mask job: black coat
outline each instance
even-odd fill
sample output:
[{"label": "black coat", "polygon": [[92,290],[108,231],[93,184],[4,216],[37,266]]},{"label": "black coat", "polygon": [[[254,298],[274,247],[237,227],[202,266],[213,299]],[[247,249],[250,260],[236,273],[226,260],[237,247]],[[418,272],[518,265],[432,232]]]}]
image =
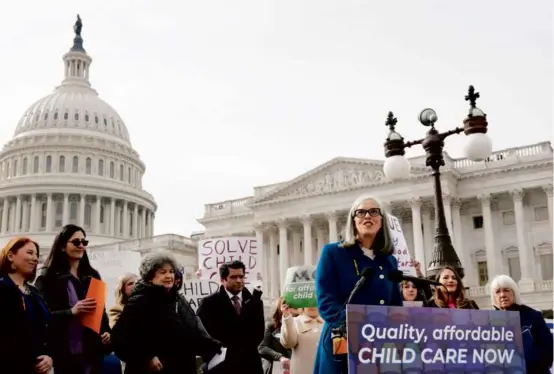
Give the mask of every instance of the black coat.
[{"label": "black coat", "polygon": [[280,326],[276,329],[275,323],[272,321],[267,324],[265,331],[263,340],[258,349],[259,353],[264,360],[263,365],[265,374],[271,374],[273,369],[273,365],[281,365],[277,362],[283,357],[290,359],[291,357],[291,350],[284,348],[280,341],[280,333],[281,329]]},{"label": "black coat", "polygon": [[[70,351],[69,335],[71,323],[78,317],[72,315],[67,287],[67,281],[73,277],[70,273],[55,273],[47,268],[42,268],[35,282],[35,286],[42,294],[51,312],[52,318],[50,327],[52,334],[52,356],[56,373],[64,373],[72,369],[75,360]],[[111,353],[111,347],[102,343],[100,335],[89,329],[84,329],[84,353],[86,362],[93,367],[93,374],[100,372],[100,368],[105,354]],[[80,301],[85,298],[91,278],[100,279],[100,275],[96,272],[81,275],[74,283]],[[101,333],[110,332],[108,317],[104,309],[101,329]]]},{"label": "black coat", "polygon": [[[43,355],[49,355],[49,343],[48,324],[50,317],[48,310],[37,289],[30,285],[31,294],[27,298],[32,304],[33,308],[24,308],[22,294],[8,276],[0,277],[0,319],[1,323],[0,332],[0,372],[14,374],[36,374],[35,366],[37,362],[37,357]],[[29,315],[32,309],[33,313]]]},{"label": "black coat", "polygon": [[184,299],[177,294],[176,290],[168,291],[162,287],[140,281],[135,286],[132,293],[112,331],[112,341],[116,355],[126,363],[125,374],[141,374],[152,373],[147,367],[152,358],[157,357],[161,362],[163,366],[162,374],[191,374],[196,373],[196,355],[209,359],[219,352],[222,344],[209,337]]},{"label": "black coat", "polygon": [[225,289],[222,285],[219,291],[202,299],[199,306],[197,313],[209,334],[216,339],[222,342],[227,349],[225,361],[209,372],[216,374],[263,374],[261,358],[258,352],[258,347],[264,336],[264,316],[263,303],[258,292],[253,296],[247,289],[243,289],[241,315],[237,314]]}]

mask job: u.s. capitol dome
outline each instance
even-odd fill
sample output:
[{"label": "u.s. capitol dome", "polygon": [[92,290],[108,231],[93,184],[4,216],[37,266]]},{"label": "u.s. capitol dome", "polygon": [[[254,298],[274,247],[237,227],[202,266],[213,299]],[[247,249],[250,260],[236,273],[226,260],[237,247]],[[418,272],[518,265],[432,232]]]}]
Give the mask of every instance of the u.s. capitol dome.
[{"label": "u.s. capitol dome", "polygon": [[38,100],[27,109],[17,125],[13,138],[5,145],[0,153],[0,240],[3,244],[15,235],[27,235],[48,248],[62,226],[68,223],[74,223],[84,227],[93,246],[119,241],[153,236],[154,217],[157,206],[152,195],[142,189],[142,180],[146,167],[132,146],[128,130],[122,118],[109,104],[102,100],[89,81],[92,60],[83,47],[83,40],[80,35],[82,26],[80,18],[75,26],[74,46],[63,56],[64,79],[54,92]]}]

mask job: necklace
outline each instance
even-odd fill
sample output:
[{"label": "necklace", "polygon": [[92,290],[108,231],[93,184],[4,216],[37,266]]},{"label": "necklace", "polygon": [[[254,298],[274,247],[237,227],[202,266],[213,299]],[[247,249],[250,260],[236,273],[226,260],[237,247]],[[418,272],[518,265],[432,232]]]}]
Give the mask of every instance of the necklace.
[{"label": "necklace", "polygon": [[29,287],[27,287],[29,286],[25,284],[21,286],[18,286],[21,292],[25,295],[30,295],[31,292]]}]

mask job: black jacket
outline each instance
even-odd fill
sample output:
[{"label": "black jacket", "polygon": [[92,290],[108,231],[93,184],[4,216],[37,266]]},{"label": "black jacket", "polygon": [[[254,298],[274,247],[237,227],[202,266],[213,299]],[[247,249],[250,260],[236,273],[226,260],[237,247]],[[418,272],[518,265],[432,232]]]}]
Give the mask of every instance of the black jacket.
[{"label": "black jacket", "polygon": [[264,360],[263,365],[265,374],[271,374],[273,369],[273,365],[281,365],[277,362],[283,357],[291,359],[291,350],[284,348],[280,341],[280,335],[281,327],[275,328],[275,323],[271,320],[266,326],[263,340],[258,349],[259,353]]},{"label": "black jacket", "polygon": [[262,374],[263,370],[258,348],[263,339],[265,322],[264,317],[263,303],[260,297],[261,292],[255,292],[253,296],[247,289],[243,289],[241,315],[237,314],[225,289],[222,285],[219,291],[206,297],[201,300],[197,313],[210,336],[222,342],[227,349],[225,361],[213,369],[210,373],[225,374]]},{"label": "black jacket", "polygon": [[125,374],[137,374],[150,373],[148,366],[151,359],[157,356],[164,368],[161,374],[196,373],[196,355],[201,356],[208,360],[218,352],[222,344],[209,337],[198,322],[194,313],[186,301],[174,290],[168,291],[162,287],[140,281],[135,286],[133,292],[112,331],[112,342],[116,354],[122,361],[126,362]]},{"label": "black jacket", "polygon": [[[69,302],[69,297],[67,287],[68,282],[73,276],[68,273],[55,273],[48,268],[42,268],[34,284],[42,294],[47,304],[50,309],[52,318],[50,326],[52,334],[52,356],[56,371],[62,373],[66,371],[61,367],[67,364],[69,368],[74,359],[70,351],[69,336],[71,322],[77,317],[72,314]],[[93,331],[88,329],[84,329],[84,351],[85,359],[89,364],[93,366],[93,373],[98,373],[105,354],[111,353],[111,347],[102,343],[100,335]],[[79,280],[75,280],[74,284],[80,300],[85,298],[91,278],[100,279],[99,273],[95,272],[94,273],[80,275]],[[110,331],[108,318],[104,309],[101,330],[101,334]]]},{"label": "black jacket", "polygon": [[36,287],[30,286],[31,294],[27,297],[33,308],[24,307],[22,295],[18,288],[8,276],[0,277],[0,320],[2,325],[0,329],[0,372],[14,374],[36,374],[35,366],[37,362],[37,357],[43,355],[50,355],[49,348],[49,341],[48,326],[50,314]]}]

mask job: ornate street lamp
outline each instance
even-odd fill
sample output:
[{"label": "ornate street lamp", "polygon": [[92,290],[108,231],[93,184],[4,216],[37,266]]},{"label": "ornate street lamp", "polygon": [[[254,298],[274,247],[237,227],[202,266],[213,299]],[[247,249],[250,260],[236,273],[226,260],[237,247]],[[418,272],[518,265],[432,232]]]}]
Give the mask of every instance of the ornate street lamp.
[{"label": "ornate street lamp", "polygon": [[405,149],[415,145],[421,144],[426,152],[426,165],[432,169],[434,181],[435,199],[437,225],[432,258],[427,270],[427,276],[436,276],[440,268],[447,265],[454,267],[461,277],[464,278],[464,269],[454,248],[447,227],[442,196],[442,189],[440,179],[440,167],[445,165],[443,154],[444,144],[444,139],[451,135],[463,132],[469,137],[465,149],[465,153],[468,159],[475,161],[483,161],[492,153],[492,142],[487,134],[487,125],[486,114],[480,109],[476,107],[476,101],[480,96],[471,85],[465,98],[470,104],[468,116],[463,122],[464,126],[440,134],[435,128],[435,123],[438,118],[436,112],[432,109],[424,109],[419,116],[419,121],[425,126],[430,128],[427,132],[426,137],[415,141],[405,142],[403,137],[395,131],[397,121],[392,112],[388,113],[386,124],[390,131],[384,145],[386,159],[383,170],[388,179],[393,180],[406,179],[410,177],[410,164],[405,155]]}]

